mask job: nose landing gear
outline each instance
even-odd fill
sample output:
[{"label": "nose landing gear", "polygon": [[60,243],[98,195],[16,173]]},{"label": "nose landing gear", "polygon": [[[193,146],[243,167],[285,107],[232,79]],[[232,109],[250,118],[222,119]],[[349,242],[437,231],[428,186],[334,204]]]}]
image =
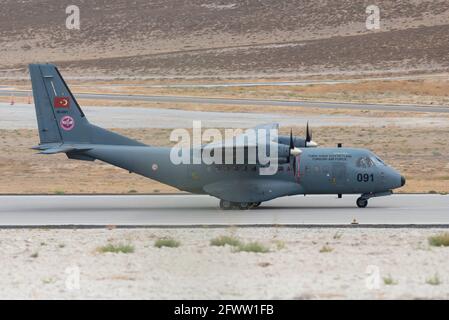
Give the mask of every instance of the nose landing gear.
[{"label": "nose landing gear", "polygon": [[388,196],[392,194],[392,192],[393,191],[389,190],[384,192],[366,193],[362,194],[357,200],[356,203],[359,208],[366,208],[368,204],[368,200],[371,198],[377,197]]},{"label": "nose landing gear", "polygon": [[360,208],[366,208],[368,204],[368,199],[361,197],[359,197],[356,201],[357,206]]}]

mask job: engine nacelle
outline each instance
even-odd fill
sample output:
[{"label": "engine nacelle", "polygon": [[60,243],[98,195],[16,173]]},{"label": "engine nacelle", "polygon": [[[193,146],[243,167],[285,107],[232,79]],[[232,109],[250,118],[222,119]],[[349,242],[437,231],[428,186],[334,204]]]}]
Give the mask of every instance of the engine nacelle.
[{"label": "engine nacelle", "polygon": [[[307,147],[305,139],[297,137],[293,137],[294,146],[298,148],[303,148]],[[290,136],[287,136],[281,135],[279,136],[278,137],[278,142],[279,144],[290,145]]]}]

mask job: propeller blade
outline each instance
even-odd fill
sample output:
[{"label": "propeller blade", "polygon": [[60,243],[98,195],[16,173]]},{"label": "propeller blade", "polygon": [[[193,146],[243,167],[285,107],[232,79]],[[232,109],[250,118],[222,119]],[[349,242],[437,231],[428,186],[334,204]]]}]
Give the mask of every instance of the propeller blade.
[{"label": "propeller blade", "polygon": [[290,140],[289,147],[290,151],[288,156],[287,158],[287,162],[291,162],[290,161],[291,150],[294,148],[293,139],[292,130],[291,128],[290,135]]},{"label": "propeller blade", "polygon": [[292,130],[291,128],[290,135],[290,149],[294,149],[295,148],[294,143],[292,131]]},{"label": "propeller blade", "polygon": [[312,141],[312,136],[311,132],[309,128],[309,122],[307,122],[306,129],[306,142],[308,142]]}]

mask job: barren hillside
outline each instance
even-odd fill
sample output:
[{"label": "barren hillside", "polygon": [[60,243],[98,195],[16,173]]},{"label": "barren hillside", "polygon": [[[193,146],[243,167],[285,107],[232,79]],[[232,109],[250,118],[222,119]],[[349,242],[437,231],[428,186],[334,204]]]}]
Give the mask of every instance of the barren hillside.
[{"label": "barren hillside", "polygon": [[418,72],[447,71],[449,67],[449,2],[445,0],[411,0],[405,1],[383,0],[375,1],[381,11],[381,30],[369,31],[365,26],[366,14],[365,9],[373,1],[355,0],[324,0],[320,1],[288,0],[279,1],[265,0],[189,0],[118,0],[76,1],[80,9],[81,30],[68,30],[65,26],[65,8],[73,2],[68,0],[3,0],[0,12],[0,77],[25,75],[26,65],[31,62],[55,62],[65,69],[63,73],[78,76],[89,76],[186,77],[219,76],[226,77],[250,76],[261,77],[286,75],[359,73]]}]

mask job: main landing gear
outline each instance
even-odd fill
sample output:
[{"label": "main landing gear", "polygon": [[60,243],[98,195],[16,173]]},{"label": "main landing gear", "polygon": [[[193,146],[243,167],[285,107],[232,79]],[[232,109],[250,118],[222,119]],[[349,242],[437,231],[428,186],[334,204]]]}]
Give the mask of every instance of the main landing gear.
[{"label": "main landing gear", "polygon": [[261,202],[233,202],[224,200],[220,200],[220,208],[224,210],[246,210],[255,208],[259,206],[260,206]]}]

